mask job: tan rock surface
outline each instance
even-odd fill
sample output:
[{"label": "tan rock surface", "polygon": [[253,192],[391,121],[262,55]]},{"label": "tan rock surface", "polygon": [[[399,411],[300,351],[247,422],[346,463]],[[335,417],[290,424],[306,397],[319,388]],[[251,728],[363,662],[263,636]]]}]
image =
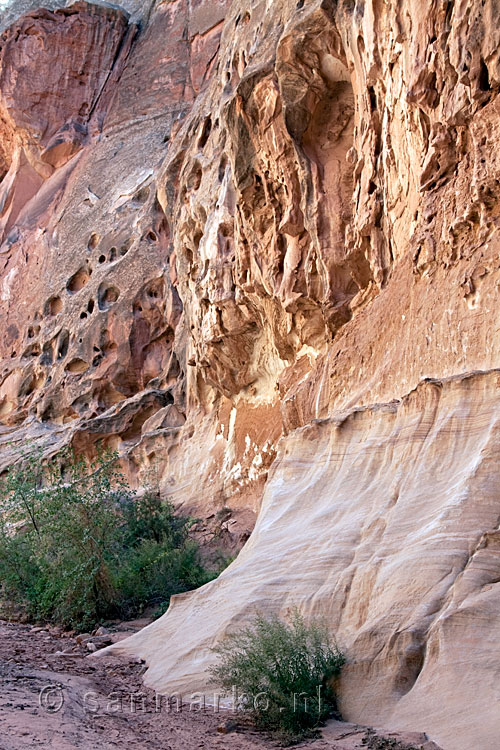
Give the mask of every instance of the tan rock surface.
[{"label": "tan rock surface", "polygon": [[[0,232],[0,470],[6,469],[23,443],[40,444],[48,455],[69,444],[90,456],[98,441],[117,449],[130,480],[140,486],[155,467],[163,494],[207,520],[229,506],[228,548],[242,545],[265,498],[256,530],[239,559],[216,584],[176,604],[165,619],[137,639],[152,663],[149,679],[165,685],[167,639],[182,618],[183,646],[176,654],[175,682],[200,681],[206,654],[199,651],[199,618],[208,622],[204,648],[253,606],[285,609],[297,593],[306,611],[328,612],[352,660],[342,688],[345,715],[363,721],[374,715],[411,729],[430,729],[446,749],[493,742],[492,727],[499,718],[492,675],[498,658],[495,532],[500,514],[493,462],[496,373],[448,381],[456,375],[498,369],[500,256],[498,235],[500,183],[499,6],[497,0],[463,2],[346,0],[225,0],[123,1],[123,8],[49,0],[50,10],[38,11],[33,0],[24,0],[4,10],[0,48]],[[301,569],[308,545],[315,560],[310,577]],[[444,695],[447,711],[437,714],[435,697]],[[319,520],[308,486],[318,491]],[[317,547],[308,512],[321,533]],[[436,378],[444,386],[418,384]]]},{"label": "tan rock surface", "polygon": [[[199,702],[187,700],[181,707],[174,701],[170,709],[165,698],[141,685],[142,663],[125,664],[115,657],[89,661],[83,646],[79,646],[66,634],[0,621],[0,673],[2,681],[2,693],[0,697],[0,746],[1,750],[28,750],[34,746],[54,750],[115,750],[124,746],[150,750],[158,747],[159,741],[163,750],[196,750],[203,748],[226,750],[268,750],[276,747],[276,743],[255,730],[247,720],[223,709],[216,712],[211,708],[201,711]],[[365,750],[370,748],[402,750],[441,750],[421,733],[397,733],[379,732],[370,727],[332,721],[324,728],[321,739],[302,743],[303,750]],[[121,623],[130,632],[140,623]],[[220,727],[231,728],[227,734],[220,731]]]},{"label": "tan rock surface", "polygon": [[289,435],[282,442],[265,491],[261,510],[254,532],[235,562],[215,580],[197,591],[176,597],[167,614],[134,636],[112,648],[147,660],[146,684],[164,692],[206,690],[206,669],[215,659],[210,650],[220,638],[259,611],[285,614],[296,604],[308,615],[324,616],[345,652],[352,656],[340,682],[341,709],[346,719],[424,731],[445,748],[468,750],[475,745],[490,750],[496,747],[498,720],[498,656],[500,559],[498,552],[500,511],[498,501],[500,486],[495,468],[499,458],[499,371],[444,381],[426,381],[400,402],[366,407],[316,422]]}]

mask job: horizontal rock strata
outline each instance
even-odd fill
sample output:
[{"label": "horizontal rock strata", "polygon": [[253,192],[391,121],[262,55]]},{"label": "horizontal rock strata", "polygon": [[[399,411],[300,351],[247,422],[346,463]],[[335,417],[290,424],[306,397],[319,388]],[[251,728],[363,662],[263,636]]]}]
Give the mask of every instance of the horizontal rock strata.
[{"label": "horizontal rock strata", "polygon": [[498,710],[494,697],[497,693],[497,633],[500,626],[499,598],[500,480],[495,469],[500,457],[499,370],[443,381],[425,381],[401,401],[365,407],[312,423],[282,439],[265,491],[261,510],[254,532],[234,563],[215,580],[193,593],[175,596],[167,615],[112,649],[147,661],[146,684],[165,693],[207,691],[207,670],[215,658],[211,650],[223,637],[259,612],[287,615],[296,605],[308,616],[324,617],[346,655],[356,655],[344,669],[340,687],[341,708],[346,719],[428,732],[441,747],[468,750],[476,743],[482,748],[495,747]]},{"label": "horizontal rock strata", "polygon": [[[490,662],[498,658],[492,632],[495,615],[494,471],[492,467],[495,369],[500,367],[499,351],[500,43],[498,0],[464,2],[345,0],[123,0],[122,5],[51,0],[40,10],[35,0],[23,0],[4,9],[0,23],[0,469],[5,470],[27,443],[52,456],[67,445],[91,458],[99,443],[118,451],[123,471],[137,488],[158,475],[162,495],[202,520],[226,550],[237,551],[248,538],[260,511],[258,525],[237,563],[213,586],[180,602],[140,642],[150,661],[149,679],[164,686],[165,656],[154,665],[153,651],[183,617],[185,680],[175,665],[175,684],[200,680],[198,612],[211,624],[204,647],[256,606],[285,610],[297,595],[305,611],[327,613],[350,655],[341,697],[346,715],[364,722],[374,712],[409,728],[431,728],[447,750],[458,742],[488,745],[494,718],[476,707],[492,690]],[[283,584],[266,566],[283,554]],[[315,556],[309,582],[302,563],[308,544]],[[430,696],[445,695],[447,710],[439,714]],[[456,670],[462,645],[467,648],[462,678]],[[305,488],[317,481],[318,502]]]}]

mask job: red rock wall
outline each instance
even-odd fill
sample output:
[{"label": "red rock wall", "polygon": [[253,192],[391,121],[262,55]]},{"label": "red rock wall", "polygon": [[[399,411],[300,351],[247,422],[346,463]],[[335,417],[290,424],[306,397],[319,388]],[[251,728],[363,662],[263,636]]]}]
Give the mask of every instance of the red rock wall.
[{"label": "red rock wall", "polygon": [[347,410],[400,400],[426,378],[444,378],[499,367],[499,273],[498,210],[500,190],[499,43],[498,2],[405,2],[290,0],[175,0],[169,3],[127,2],[124,11],[80,2],[64,9],[54,0],[51,11],[33,10],[16,20],[11,7],[0,42],[0,358],[0,463],[6,468],[22,443],[40,443],[48,454],[68,444],[90,455],[99,440],[118,450],[131,481],[141,485],[154,468],[164,494],[212,522],[224,506],[232,510],[223,532],[225,545],[239,547],[250,534],[279,445],[300,459],[297,429]]},{"label": "red rock wall", "polygon": [[[494,340],[498,265],[495,238],[498,167],[496,153],[498,59],[494,4],[386,6],[325,2],[254,4],[178,1],[157,7],[127,3],[140,30],[121,11],[78,3],[67,9],[31,12],[4,31],[1,49],[1,153],[2,305],[0,412],[5,426],[51,436],[51,445],[72,441],[83,451],[102,438],[128,456],[127,467],[133,479],[156,461],[176,500],[210,508],[229,499],[240,508],[257,507],[278,436],[338,408],[401,396],[427,376],[439,377],[497,365]],[[261,423],[256,440],[246,429],[251,420]]]}]

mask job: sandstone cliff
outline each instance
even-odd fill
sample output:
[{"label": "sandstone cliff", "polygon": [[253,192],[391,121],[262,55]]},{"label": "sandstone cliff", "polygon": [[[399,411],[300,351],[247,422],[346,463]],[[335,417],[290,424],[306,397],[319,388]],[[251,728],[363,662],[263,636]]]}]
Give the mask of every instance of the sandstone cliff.
[{"label": "sandstone cliff", "polygon": [[118,450],[131,480],[140,485],[154,467],[166,496],[208,518],[227,505],[233,513],[226,533],[236,546],[244,543],[258,514],[256,529],[236,561],[216,582],[176,601],[164,618],[119,648],[148,658],[147,682],[162,689],[203,687],[210,645],[256,608],[283,612],[296,602],[307,612],[327,614],[350,659],[341,690],[343,714],[351,719],[427,731],[446,749],[496,748],[500,601],[498,423],[500,122],[499,5],[495,0],[400,2],[396,0],[171,0],[117,5],[52,2],[42,11],[29,1],[5,10],[0,41],[0,360],[0,462],[5,469],[23,442],[39,443],[48,455],[68,444],[90,455],[99,440]]}]

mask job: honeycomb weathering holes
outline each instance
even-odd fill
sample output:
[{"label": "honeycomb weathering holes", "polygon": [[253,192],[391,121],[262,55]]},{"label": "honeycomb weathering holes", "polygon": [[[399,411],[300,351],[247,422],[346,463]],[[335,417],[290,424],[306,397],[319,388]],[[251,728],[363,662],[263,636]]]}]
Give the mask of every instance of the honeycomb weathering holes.
[{"label": "honeycomb weathering holes", "polygon": [[120,295],[120,291],[114,286],[109,286],[105,284],[101,284],[98,291],[98,304],[99,310],[104,311],[109,309],[118,299]]},{"label": "honeycomb weathering holes", "polygon": [[63,305],[61,298],[58,296],[54,296],[49,298],[45,304],[44,309],[44,316],[54,316],[62,311]]},{"label": "honeycomb weathering holes", "polygon": [[74,294],[81,290],[88,282],[92,273],[92,270],[88,268],[82,267],[74,274],[70,278],[67,283],[66,288],[68,292]]},{"label": "honeycomb weathering holes", "polygon": [[88,243],[88,250],[91,251],[96,248],[99,242],[100,238],[96,233],[92,233],[90,236]]},{"label": "honeycomb weathering holes", "polygon": [[84,372],[88,369],[88,363],[84,360],[79,358],[75,358],[67,365],[65,369],[72,374],[80,374]]}]

